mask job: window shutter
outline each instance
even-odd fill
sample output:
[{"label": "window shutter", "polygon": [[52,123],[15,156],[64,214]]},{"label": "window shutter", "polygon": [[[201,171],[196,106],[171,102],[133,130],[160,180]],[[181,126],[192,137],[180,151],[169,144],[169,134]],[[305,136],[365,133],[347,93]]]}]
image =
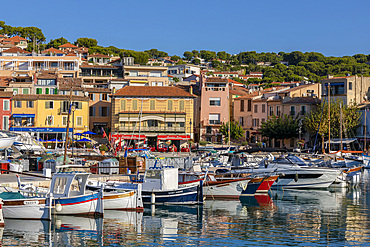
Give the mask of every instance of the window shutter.
[{"label": "window shutter", "polygon": [[82,102],[78,102],[78,109],[82,109]]},{"label": "window shutter", "polygon": [[126,100],[121,100],[121,111],[125,111],[126,109]]},{"label": "window shutter", "polygon": [[99,107],[99,116],[102,116],[102,107]]},{"label": "window shutter", "polygon": [[46,101],[45,104],[45,109],[49,109],[50,108],[49,105],[49,101]]},{"label": "window shutter", "polygon": [[99,100],[102,101],[102,94],[99,94]]},{"label": "window shutter", "polygon": [[110,114],[110,107],[107,107],[107,115],[109,118]]},{"label": "window shutter", "polygon": [[180,100],[180,107],[179,105],[180,111],[184,111],[184,100]]},{"label": "window shutter", "polygon": [[92,116],[95,116],[95,109],[97,108],[93,107],[93,112]]},{"label": "window shutter", "polygon": [[45,90],[45,94],[49,94],[49,88],[46,88]]},{"label": "window shutter", "polygon": [[58,94],[58,89],[56,87],[54,90],[54,94]]},{"label": "window shutter", "polygon": [[137,110],[137,100],[133,100],[132,103],[132,110]]},{"label": "window shutter", "polygon": [[168,110],[170,110],[171,111],[173,107],[173,101],[172,100],[168,100]]}]

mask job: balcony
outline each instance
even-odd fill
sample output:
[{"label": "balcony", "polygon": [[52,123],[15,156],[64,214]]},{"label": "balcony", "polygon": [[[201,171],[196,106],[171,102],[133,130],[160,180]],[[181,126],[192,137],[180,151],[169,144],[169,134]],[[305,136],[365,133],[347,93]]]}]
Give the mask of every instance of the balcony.
[{"label": "balcony", "polygon": [[[180,132],[185,133],[185,127],[166,127],[162,126],[160,127],[142,127],[140,128],[140,132],[169,132],[173,133],[176,132]],[[121,126],[120,128],[119,126],[119,131],[126,132],[132,132],[134,131],[138,133],[139,131],[139,127],[127,126]]]}]

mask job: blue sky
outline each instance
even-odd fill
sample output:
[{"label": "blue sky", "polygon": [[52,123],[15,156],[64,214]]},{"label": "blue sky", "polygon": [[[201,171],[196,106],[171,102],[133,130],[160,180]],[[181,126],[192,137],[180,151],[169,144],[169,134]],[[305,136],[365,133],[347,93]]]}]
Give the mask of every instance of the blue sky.
[{"label": "blue sky", "polygon": [[12,26],[35,26],[41,28],[47,40],[64,37],[73,42],[80,37],[96,38],[101,46],[107,46],[111,45],[121,48],[141,51],[153,48],[167,52],[171,55],[182,55],[185,50],[201,50],[225,51],[232,54],[244,51],[270,52],[313,51],[320,52],[327,56],[336,56],[353,55],[359,53],[370,54],[370,17],[369,13],[370,1],[316,0],[267,0],[263,1],[235,0],[171,0],[130,0],[109,0],[99,1],[95,0],[33,1],[18,0],[18,1],[2,1],[0,19]]}]

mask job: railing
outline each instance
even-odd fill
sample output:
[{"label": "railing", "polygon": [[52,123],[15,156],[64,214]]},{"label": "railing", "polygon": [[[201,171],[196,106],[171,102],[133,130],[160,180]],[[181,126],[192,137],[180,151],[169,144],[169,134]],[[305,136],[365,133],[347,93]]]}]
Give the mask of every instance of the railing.
[{"label": "railing", "polygon": [[225,87],[205,87],[205,91],[225,91]]},{"label": "railing", "polygon": [[[185,132],[185,127],[141,127],[140,130],[142,132]],[[121,126],[120,128],[119,126],[119,131],[132,131],[139,132],[139,127],[125,126]]]}]

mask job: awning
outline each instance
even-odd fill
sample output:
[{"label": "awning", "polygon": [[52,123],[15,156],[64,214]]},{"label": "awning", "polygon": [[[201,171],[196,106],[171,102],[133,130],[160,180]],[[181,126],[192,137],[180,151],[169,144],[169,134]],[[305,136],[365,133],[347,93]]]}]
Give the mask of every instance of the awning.
[{"label": "awning", "polygon": [[[346,139],[342,139],[342,143],[344,144],[348,144],[353,142],[357,140],[356,138],[350,138]],[[331,139],[330,142],[330,144],[340,144],[341,142],[341,140],[336,138],[335,139]],[[327,142],[323,142],[326,144],[328,144],[328,141],[325,141]]]},{"label": "awning", "polygon": [[13,114],[12,117],[15,118],[35,118],[35,114]]},{"label": "awning", "polygon": [[[66,128],[48,128],[28,127],[12,127],[8,130],[12,131],[21,132],[32,132],[49,133],[64,133],[66,132]],[[73,133],[72,132],[73,128],[69,128],[69,132]]]},{"label": "awning", "polygon": [[122,139],[129,140],[133,139],[131,140],[145,140],[146,138],[146,136],[144,135],[140,135],[140,137],[139,139],[139,135],[127,135],[116,134],[112,135],[112,138],[120,139],[120,138]]},{"label": "awning", "polygon": [[190,135],[158,135],[157,138],[159,140],[188,140],[190,139]]}]

